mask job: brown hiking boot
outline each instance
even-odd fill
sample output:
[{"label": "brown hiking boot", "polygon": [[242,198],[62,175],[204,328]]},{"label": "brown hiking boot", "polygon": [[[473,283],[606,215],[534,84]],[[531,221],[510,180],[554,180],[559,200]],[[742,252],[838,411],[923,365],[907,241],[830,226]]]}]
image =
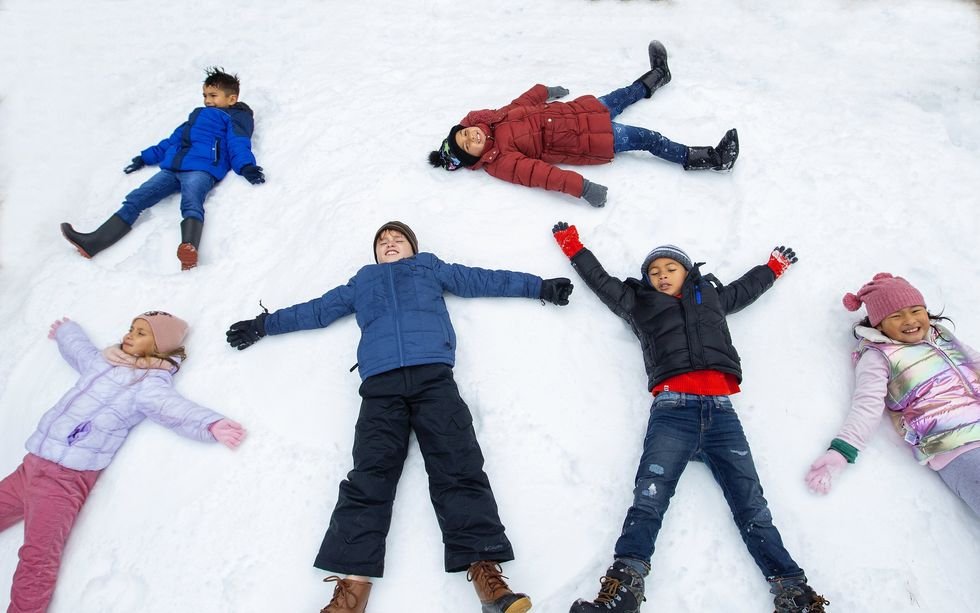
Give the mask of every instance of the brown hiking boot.
[{"label": "brown hiking boot", "polygon": [[472,582],[482,605],[482,613],[525,613],[531,609],[531,601],[526,594],[512,592],[504,580],[500,564],[493,561],[480,561],[472,564],[467,573],[467,580]]},{"label": "brown hiking boot", "polygon": [[325,577],[324,582],[336,581],[336,585],[331,601],[322,609],[320,613],[364,613],[372,584],[370,583],[347,578],[343,579],[337,576]]}]

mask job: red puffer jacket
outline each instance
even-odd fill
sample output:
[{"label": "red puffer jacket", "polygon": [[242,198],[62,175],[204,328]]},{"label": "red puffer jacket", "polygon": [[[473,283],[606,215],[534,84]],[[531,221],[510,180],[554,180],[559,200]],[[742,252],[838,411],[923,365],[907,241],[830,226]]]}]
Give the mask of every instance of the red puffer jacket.
[{"label": "red puffer jacket", "polygon": [[470,167],[473,171],[481,167],[492,176],[517,184],[562,192],[575,197],[581,197],[584,179],[579,173],[555,167],[555,163],[582,165],[602,164],[611,161],[614,155],[612,124],[608,108],[591,95],[583,96],[568,102],[547,102],[547,88],[539,83],[502,109],[472,111],[460,122],[464,127],[478,126],[488,135],[487,145],[479,161]]}]

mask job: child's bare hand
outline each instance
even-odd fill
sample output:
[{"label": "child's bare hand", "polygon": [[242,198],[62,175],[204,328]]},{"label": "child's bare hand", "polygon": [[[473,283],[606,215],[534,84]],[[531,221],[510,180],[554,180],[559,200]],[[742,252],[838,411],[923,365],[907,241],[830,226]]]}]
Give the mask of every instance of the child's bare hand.
[{"label": "child's bare hand", "polygon": [[238,447],[245,438],[247,431],[238,423],[226,417],[211,424],[208,429],[217,441],[232,449]]},{"label": "child's bare hand", "polygon": [[71,319],[64,317],[59,320],[55,320],[51,325],[48,335],[48,339],[54,339],[57,331],[59,327]]}]

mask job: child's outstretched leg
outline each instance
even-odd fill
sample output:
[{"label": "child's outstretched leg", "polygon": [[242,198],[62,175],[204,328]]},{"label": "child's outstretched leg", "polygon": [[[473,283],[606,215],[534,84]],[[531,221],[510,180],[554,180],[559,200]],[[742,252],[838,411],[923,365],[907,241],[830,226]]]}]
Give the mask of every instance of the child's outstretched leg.
[{"label": "child's outstretched leg", "polygon": [[181,225],[182,240],[177,250],[177,256],[181,263],[182,270],[189,270],[197,266],[198,260],[198,251],[204,223],[204,200],[216,182],[213,176],[203,171],[186,171],[178,174],[181,194],[181,211],[183,218]]},{"label": "child's outstretched leg", "polygon": [[645,97],[650,98],[656,90],[670,82],[671,76],[667,62],[667,53],[663,44],[655,40],[649,43],[648,52],[651,66],[651,70],[646,73],[637,79],[637,83],[641,83],[646,89]]},{"label": "child's outstretched leg", "polygon": [[647,151],[656,156],[667,161],[682,165],[686,164],[690,148],[682,144],[674,142],[657,132],[647,129],[613,122],[614,152],[618,153],[626,151]]},{"label": "child's outstretched leg", "polygon": [[739,154],[739,143],[736,129],[730,129],[715,147],[688,147],[686,159],[683,163],[685,170],[712,170],[720,172],[731,172]]},{"label": "child's outstretched leg", "polygon": [[78,251],[84,258],[90,258],[112,245],[119,240],[130,231],[131,225],[125,222],[118,214],[114,214],[96,230],[90,233],[81,233],[77,231],[68,223],[60,224],[62,234]]},{"label": "child's outstretched leg", "polygon": [[78,513],[99,475],[99,471],[75,471],[29,454],[24,461],[26,477],[24,495],[24,508],[25,530],[24,544],[18,552],[19,562],[14,575],[11,590],[11,603],[7,613],[41,613],[46,611],[53,594],[65,544]]},{"label": "child's outstretched leg", "polygon": [[950,489],[956,494],[980,517],[980,448],[963,453],[937,472]]}]

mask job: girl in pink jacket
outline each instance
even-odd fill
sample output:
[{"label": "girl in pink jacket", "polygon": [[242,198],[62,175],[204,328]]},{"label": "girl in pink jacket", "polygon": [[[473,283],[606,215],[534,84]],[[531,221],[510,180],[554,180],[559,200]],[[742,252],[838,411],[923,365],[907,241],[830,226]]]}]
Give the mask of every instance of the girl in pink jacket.
[{"label": "girl in pink jacket", "polygon": [[887,413],[919,463],[934,469],[947,485],[980,516],[980,354],[958,340],[938,322],[947,319],[929,313],[921,293],[904,279],[880,272],[856,294],[845,294],[844,306],[853,312],[865,304],[869,316],[856,325],[854,332],[859,341],[855,353],[855,384],[851,411],[829,449],[811,465],[806,480],[811,490],[824,494],[830,490],[833,478],[865,448],[883,413]]},{"label": "girl in pink jacket", "polygon": [[20,466],[0,482],[0,532],[23,519],[25,535],[11,589],[11,601],[7,613],[44,613],[53,595],[65,543],[76,517],[102,470],[110,463],[132,429],[147,417],[187,437],[206,442],[220,442],[232,449],[238,446],[246,433],[241,425],[211,410],[183,398],[173,389],[172,378],[186,356],[182,344],[187,331],[187,323],[163,311],[151,311],[136,317],[121,343],[99,351],[78,324],[65,318],[54,322],[47,337],[56,340],[63,358],[81,375],[75,385],[44,415],[26,444],[28,452]]}]

